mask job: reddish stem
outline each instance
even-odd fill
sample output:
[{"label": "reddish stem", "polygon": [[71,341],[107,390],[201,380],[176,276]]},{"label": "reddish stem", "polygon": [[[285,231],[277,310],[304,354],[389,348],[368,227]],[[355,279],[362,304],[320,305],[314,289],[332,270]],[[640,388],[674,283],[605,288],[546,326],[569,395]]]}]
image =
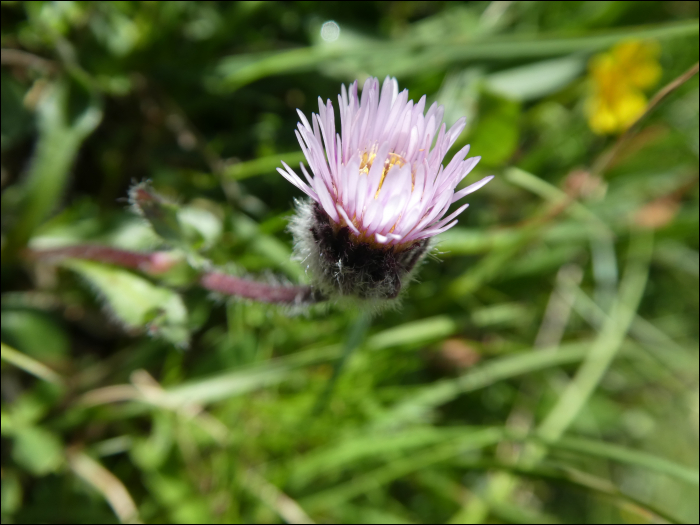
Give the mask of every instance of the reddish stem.
[{"label": "reddish stem", "polygon": [[177,258],[166,252],[143,253],[96,245],[75,245],[60,248],[41,250],[29,249],[24,252],[29,258],[34,259],[48,260],[66,258],[76,258],[97,261],[134,269],[153,274],[162,274],[178,262]]},{"label": "reddish stem", "polygon": [[225,294],[248,298],[267,303],[304,304],[318,302],[323,299],[318,297],[312,288],[307,286],[276,286],[244,279],[221,273],[211,272],[201,276],[200,283],[204,288]]},{"label": "reddish stem", "polygon": [[[69,257],[90,260],[112,264],[153,274],[160,274],[171,268],[179,259],[167,252],[143,253],[95,245],[77,245],[61,248],[42,250],[29,249],[24,252],[30,259],[49,260]],[[199,283],[203,288],[220,293],[242,297],[268,303],[295,304],[306,304],[318,302],[325,300],[310,287],[306,286],[277,286],[244,279],[217,272],[208,272],[200,276]]]}]

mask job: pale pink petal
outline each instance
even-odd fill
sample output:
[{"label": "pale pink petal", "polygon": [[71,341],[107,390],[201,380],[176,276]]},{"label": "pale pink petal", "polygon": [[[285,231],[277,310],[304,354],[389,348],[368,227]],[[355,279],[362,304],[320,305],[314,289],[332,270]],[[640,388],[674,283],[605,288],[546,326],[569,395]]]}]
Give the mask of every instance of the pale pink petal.
[{"label": "pale pink petal", "polygon": [[279,173],[295,186],[312,198],[317,201],[319,200],[317,194],[314,190],[310,188],[284,163],[283,164],[287,170],[282,170],[282,168],[277,168],[278,173]]},{"label": "pale pink petal", "polygon": [[355,226],[348,216],[346,212],[343,208],[343,207],[339,205],[337,206],[336,207],[336,211],[337,210],[344,220],[345,224],[356,234],[360,235],[360,232]]},{"label": "pale pink petal", "polygon": [[313,185],[313,179],[308,173],[303,163],[301,161],[300,164],[300,168],[310,187],[314,186]]},{"label": "pale pink petal", "polygon": [[451,127],[446,137],[448,146],[447,145],[447,150],[452,146],[466,126],[466,118],[462,117]]},{"label": "pale pink petal", "polygon": [[331,219],[337,223],[339,222],[339,216],[334,205],[333,200],[324,183],[321,181],[315,184],[315,189],[318,196],[318,200],[322,206],[324,210],[329,216]]},{"label": "pale pink petal", "polygon": [[484,186],[494,178],[494,176],[488,176],[462,189],[455,193],[453,197],[451,202],[454,202],[475,191],[479,189]]},{"label": "pale pink petal", "polygon": [[378,233],[376,233],[375,236],[376,241],[381,244],[386,244],[389,240],[389,238]]},{"label": "pale pink petal", "polygon": [[357,186],[360,178],[365,178],[359,174],[360,158],[356,153],[350,160],[345,168],[341,171],[343,178],[339,183],[344,186],[342,192],[342,201],[345,208],[352,215],[355,208],[355,204],[357,192]]},{"label": "pale pink petal", "polygon": [[469,204],[468,203],[463,205],[458,209],[447,217],[442,219],[431,226],[431,228],[439,228],[448,223],[453,219],[459,215],[467,208],[468,208]]},{"label": "pale pink petal", "polygon": [[358,179],[355,198],[354,203],[354,208],[352,211],[353,215],[358,217],[362,216],[366,200],[368,198],[367,194],[368,182],[368,176],[361,175],[357,177]]}]

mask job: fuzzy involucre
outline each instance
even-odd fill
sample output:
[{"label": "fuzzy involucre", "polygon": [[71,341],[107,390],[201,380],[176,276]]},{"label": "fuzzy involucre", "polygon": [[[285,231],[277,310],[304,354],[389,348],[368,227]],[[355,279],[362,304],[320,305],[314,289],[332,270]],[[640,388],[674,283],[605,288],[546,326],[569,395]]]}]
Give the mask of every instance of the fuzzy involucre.
[{"label": "fuzzy involucre", "polygon": [[390,300],[396,299],[404,288],[412,279],[413,275],[429,248],[429,239],[423,239],[402,247],[371,244],[353,239],[349,227],[335,225],[324,212],[319,204],[312,200],[296,200],[297,212],[288,226],[294,238],[294,258],[302,263],[311,279],[311,283],[320,293],[329,298],[359,299],[360,304],[368,304],[373,308],[381,308]]}]

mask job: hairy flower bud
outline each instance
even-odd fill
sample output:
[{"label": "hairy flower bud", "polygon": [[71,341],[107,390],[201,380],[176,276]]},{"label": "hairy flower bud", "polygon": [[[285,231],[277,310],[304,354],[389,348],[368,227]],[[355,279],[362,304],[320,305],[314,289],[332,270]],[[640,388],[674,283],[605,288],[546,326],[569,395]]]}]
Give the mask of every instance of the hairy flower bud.
[{"label": "hairy flower bud", "polygon": [[347,91],[344,85],[338,99],[342,133],[336,134],[334,109],[329,99],[325,105],[319,97],[319,115],[313,114],[311,124],[299,110],[300,121],[296,134],[312,173],[300,164],[305,182],[285,162],[278,172],[309,196],[311,200],[298,204],[298,213],[289,225],[294,237],[296,255],[306,266],[315,287],[329,297],[339,296],[384,300],[396,298],[409,281],[413,272],[429,248],[430,239],[455,225],[457,216],[469,205],[465,204],[444,218],[452,203],[480,188],[494,177],[490,176],[455,192],[455,188],[479,161],[480,157],[466,158],[470,146],[463,147],[445,167],[441,162],[464,128],[466,119],[460,119],[448,132],[442,121],[444,108],[435,103],[424,113],[426,97],[422,97],[417,104],[408,100],[407,89],[399,93],[397,80],[387,77],[380,91],[378,78],[367,79],[359,99],[356,81]]}]

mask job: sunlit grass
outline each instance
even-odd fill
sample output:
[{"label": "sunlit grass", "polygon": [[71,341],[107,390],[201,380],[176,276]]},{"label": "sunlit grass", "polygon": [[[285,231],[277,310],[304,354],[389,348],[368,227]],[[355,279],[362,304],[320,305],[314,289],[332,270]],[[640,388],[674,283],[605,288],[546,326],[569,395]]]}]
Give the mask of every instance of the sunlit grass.
[{"label": "sunlit grass", "polygon": [[[2,256],[2,522],[57,522],[603,523],[698,522],[698,76],[670,85],[698,61],[698,3],[596,3],[479,2],[437,6],[433,3],[3,3]],[[441,236],[397,308],[375,316],[334,305],[274,306],[208,292],[198,285],[198,273],[211,269],[282,286],[306,283],[304,267],[291,259],[291,236],[284,230],[295,200],[302,196],[274,172],[278,165],[302,161],[293,135],[297,106],[308,115],[343,83],[394,74],[415,99],[424,93],[446,106],[448,123],[467,115],[468,128],[454,148],[469,144],[483,159],[465,185],[491,173],[497,178],[474,195],[458,226]],[[622,138],[597,136],[587,123],[588,59],[632,38],[659,44],[660,87],[672,85],[668,95]],[[84,256],[41,258],[42,250],[87,244],[158,254],[127,259]],[[164,202],[138,217],[127,200],[129,187],[146,179]],[[340,25],[339,39],[329,44],[317,33],[326,19]]]}]

